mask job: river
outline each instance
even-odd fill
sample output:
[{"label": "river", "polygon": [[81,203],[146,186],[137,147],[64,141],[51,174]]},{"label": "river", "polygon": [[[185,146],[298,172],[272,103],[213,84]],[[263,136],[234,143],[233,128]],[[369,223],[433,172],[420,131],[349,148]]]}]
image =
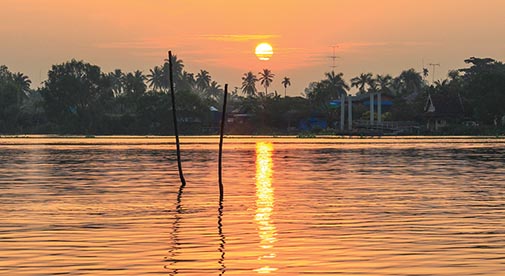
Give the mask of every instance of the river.
[{"label": "river", "polygon": [[355,139],[332,137],[309,139],[282,137],[226,137],[224,143],[223,166],[224,200],[220,203],[217,176],[218,137],[181,137],[182,159],[187,186],[180,185],[173,137],[126,137],[68,138],[39,136],[22,138],[0,138],[0,275],[382,275],[505,275],[505,139],[466,137],[386,137],[378,139]]}]

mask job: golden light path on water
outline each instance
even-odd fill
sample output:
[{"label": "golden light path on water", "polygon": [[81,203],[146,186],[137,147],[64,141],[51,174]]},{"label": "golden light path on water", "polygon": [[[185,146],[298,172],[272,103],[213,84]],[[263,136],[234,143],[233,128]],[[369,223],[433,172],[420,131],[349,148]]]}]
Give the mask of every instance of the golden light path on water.
[{"label": "golden light path on water", "polygon": [[269,262],[272,262],[276,255],[274,251],[274,245],[276,241],[276,228],[271,219],[271,216],[273,212],[275,197],[274,196],[274,190],[272,186],[273,162],[272,158],[273,148],[273,144],[266,142],[257,142],[256,147],[256,208],[257,206],[255,218],[260,239],[260,248],[265,249],[265,254],[264,254],[258,258],[262,266],[254,271],[261,273],[268,273],[276,271],[278,268],[271,267]]}]

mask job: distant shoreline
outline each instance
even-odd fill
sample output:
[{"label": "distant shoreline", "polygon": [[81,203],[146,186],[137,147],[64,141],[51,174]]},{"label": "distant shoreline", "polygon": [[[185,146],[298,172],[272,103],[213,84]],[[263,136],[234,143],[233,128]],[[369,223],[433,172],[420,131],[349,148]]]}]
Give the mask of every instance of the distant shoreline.
[{"label": "distant shoreline", "polygon": [[[364,139],[441,139],[445,138],[452,139],[505,139],[505,135],[499,135],[495,136],[489,135],[403,135],[386,135],[382,136],[356,135],[316,135],[308,137],[302,137],[295,135],[225,135],[225,138],[232,139],[245,139],[258,138],[281,139]],[[0,139],[171,139],[176,137],[171,135],[167,136],[161,135],[69,135],[47,134],[28,134],[24,135],[0,135]],[[182,138],[201,139],[218,139],[219,135],[183,135]]]}]

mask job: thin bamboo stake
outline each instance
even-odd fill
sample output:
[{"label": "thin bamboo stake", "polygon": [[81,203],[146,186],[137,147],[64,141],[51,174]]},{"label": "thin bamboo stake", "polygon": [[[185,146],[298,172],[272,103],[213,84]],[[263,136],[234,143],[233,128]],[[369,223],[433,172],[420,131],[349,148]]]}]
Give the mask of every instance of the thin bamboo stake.
[{"label": "thin bamboo stake", "polygon": [[221,122],[220,135],[219,149],[218,168],[219,181],[220,199],[220,203],[223,199],[224,195],[222,177],[222,154],[223,142],[224,132],[226,117],[227,95],[228,93],[228,84],[225,84],[224,93],[223,103],[222,114]]},{"label": "thin bamboo stake", "polygon": [[174,90],[173,73],[172,54],[170,50],[169,52],[169,65],[170,87],[171,93],[172,109],[173,115],[174,129],[176,141],[176,145],[177,157],[179,174],[182,185],[184,186],[186,183],[183,173],[182,166],[180,148],[180,143],[179,139],[178,126],[176,114],[175,94]]}]

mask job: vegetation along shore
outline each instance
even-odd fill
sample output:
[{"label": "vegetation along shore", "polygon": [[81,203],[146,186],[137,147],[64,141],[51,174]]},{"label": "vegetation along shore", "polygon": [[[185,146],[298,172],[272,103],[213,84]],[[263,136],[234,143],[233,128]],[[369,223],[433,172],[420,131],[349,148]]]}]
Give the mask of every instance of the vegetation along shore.
[{"label": "vegetation along shore", "polygon": [[[232,88],[228,99],[227,134],[238,134],[297,135],[309,137],[314,134],[338,135],[342,134],[361,135],[374,134],[385,135],[389,134],[500,135],[505,134],[505,64],[490,58],[472,58],[464,60],[468,67],[449,71],[446,79],[430,83],[427,79],[429,72],[425,67],[421,72],[411,69],[405,70],[397,76],[364,73],[346,80],[342,73],[333,71],[322,74],[322,80],[311,82],[297,97],[285,96],[292,81],[288,76],[276,76],[275,72],[265,69],[260,72],[245,72],[242,77],[242,86]],[[120,69],[104,73],[99,66],[76,60],[72,60],[61,64],[53,65],[40,87],[33,89],[29,77],[19,72],[12,72],[5,66],[0,66],[0,135],[39,134],[126,135],[172,135],[173,131],[168,79],[168,61],[147,71],[124,72]],[[173,55],[174,76],[178,117],[182,135],[205,135],[218,133],[223,90],[222,85],[213,80],[209,72],[203,69],[196,73],[184,71],[184,62]],[[267,89],[274,80],[281,82],[285,90],[280,93]],[[356,91],[351,98],[350,91],[354,86]]]}]

